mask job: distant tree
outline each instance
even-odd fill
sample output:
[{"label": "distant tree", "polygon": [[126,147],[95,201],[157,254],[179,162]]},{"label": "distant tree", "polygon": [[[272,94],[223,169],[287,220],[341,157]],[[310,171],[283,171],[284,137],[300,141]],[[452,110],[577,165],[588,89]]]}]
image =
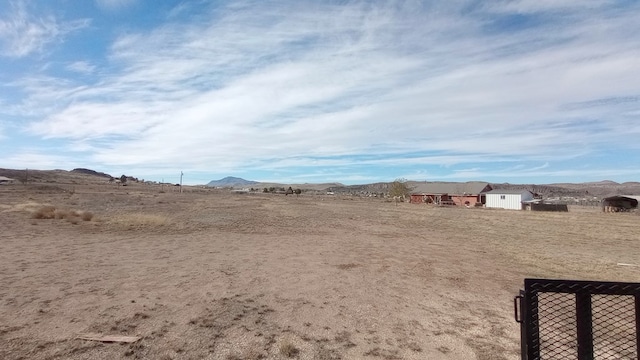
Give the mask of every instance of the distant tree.
[{"label": "distant tree", "polygon": [[268,193],[269,191],[269,189],[265,187],[263,190],[263,193]]},{"label": "distant tree", "polygon": [[408,185],[406,179],[401,178],[396,180],[389,186],[389,196],[394,198],[393,199],[397,202],[402,200],[403,202],[406,197],[410,195],[411,189]]},{"label": "distant tree", "polygon": [[120,181],[123,186],[126,184],[127,180],[126,174],[125,176],[124,174],[120,177]]},{"label": "distant tree", "polygon": [[297,188],[298,189],[294,189],[296,190],[294,191],[297,197],[301,194],[302,190],[301,192],[301,189]]}]

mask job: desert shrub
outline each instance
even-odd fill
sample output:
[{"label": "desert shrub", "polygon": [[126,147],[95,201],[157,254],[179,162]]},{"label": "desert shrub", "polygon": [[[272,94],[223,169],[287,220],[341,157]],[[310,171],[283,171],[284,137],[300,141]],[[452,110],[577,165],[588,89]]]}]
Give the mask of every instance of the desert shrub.
[{"label": "desert shrub", "polygon": [[68,217],[68,215],[67,211],[59,209],[56,209],[54,213],[56,219],[64,219]]},{"label": "desert shrub", "polygon": [[296,348],[294,344],[293,344],[288,340],[284,340],[280,345],[279,349],[281,354],[287,357],[292,357],[296,356],[299,352],[299,349]]},{"label": "desert shrub", "polygon": [[92,220],[94,215],[90,212],[86,211],[81,214],[82,221],[90,221]]},{"label": "desert shrub", "polygon": [[76,224],[80,222],[81,220],[86,221],[92,220],[94,216],[91,212],[80,212],[75,210],[65,209],[59,209],[54,206],[50,205],[45,205],[47,206],[42,206],[33,211],[31,215],[32,219],[66,219],[71,223]]},{"label": "desert shrub", "polygon": [[56,209],[55,212],[55,218],[58,219],[63,219],[76,218],[80,216],[79,212],[74,210],[62,209]]},{"label": "desert shrub", "polygon": [[37,219],[51,219],[55,218],[55,212],[56,208],[53,206],[43,206],[38,209],[35,210],[32,214],[32,218]]}]

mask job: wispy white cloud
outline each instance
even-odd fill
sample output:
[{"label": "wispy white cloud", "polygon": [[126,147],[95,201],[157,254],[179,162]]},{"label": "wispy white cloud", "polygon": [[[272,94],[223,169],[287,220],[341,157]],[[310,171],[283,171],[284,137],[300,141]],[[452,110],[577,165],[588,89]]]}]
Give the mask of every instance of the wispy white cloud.
[{"label": "wispy white cloud", "polygon": [[129,7],[137,2],[139,0],[95,0],[96,5],[100,8],[106,10],[118,10],[123,9]]},{"label": "wispy white cloud", "polygon": [[52,15],[37,15],[29,12],[27,6],[27,2],[21,1],[11,1],[8,12],[0,16],[0,55],[8,57],[23,57],[32,53],[42,51],[46,45],[60,41],[63,37],[69,33],[85,27],[89,25],[89,20],[85,19],[61,22]]},{"label": "wispy white cloud", "polygon": [[86,61],[76,61],[67,65],[66,68],[71,71],[83,74],[90,74],[94,72],[96,68],[95,65],[93,65]]},{"label": "wispy white cloud", "polygon": [[20,91],[28,94],[19,102],[13,104],[9,103],[7,107],[0,110],[13,116],[23,116],[29,118],[42,118],[63,110],[68,104],[69,99],[73,99],[75,93],[87,87],[71,79],[64,78],[45,75],[40,75],[36,74],[23,77],[6,84],[5,87],[11,91]]},{"label": "wispy white cloud", "polygon": [[8,168],[21,169],[25,168],[34,169],[65,169],[70,170],[79,166],[78,162],[64,155],[58,155],[45,152],[41,150],[29,149],[17,153],[11,154],[2,159],[2,166]]},{"label": "wispy white cloud", "polygon": [[506,13],[532,13],[556,11],[594,10],[600,8],[610,5],[615,4],[615,0],[501,0],[503,1],[489,2],[484,5],[491,10]]},{"label": "wispy white cloud", "polygon": [[564,179],[583,179],[583,181],[594,181],[612,178],[624,177],[637,178],[640,174],[640,169],[632,167],[622,168],[621,167],[606,169],[601,168],[593,169],[571,169],[540,171],[519,171],[515,172],[497,171],[493,169],[479,169],[474,171],[464,172],[458,172],[447,174],[432,174],[429,179],[436,180],[453,180],[476,179],[485,179],[490,181],[494,181],[502,179],[513,179],[519,182],[527,182],[527,179],[535,179],[535,182],[541,183],[540,179],[548,179],[542,183],[549,183],[558,182]]}]

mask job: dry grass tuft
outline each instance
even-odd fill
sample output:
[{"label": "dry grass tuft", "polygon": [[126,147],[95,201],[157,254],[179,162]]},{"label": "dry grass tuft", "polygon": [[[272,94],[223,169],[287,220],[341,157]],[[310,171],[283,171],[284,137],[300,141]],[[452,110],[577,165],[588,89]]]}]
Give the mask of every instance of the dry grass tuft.
[{"label": "dry grass tuft", "polygon": [[43,206],[39,208],[32,212],[32,218],[37,219],[52,219],[56,217],[56,212],[55,214],[56,208],[53,206]]},{"label": "dry grass tuft", "polygon": [[94,216],[93,213],[86,211],[81,214],[82,221],[90,221],[92,220]]},{"label": "dry grass tuft", "polygon": [[361,265],[353,263],[349,263],[347,264],[340,264],[336,266],[339,269],[344,270],[348,270],[359,267]]},{"label": "dry grass tuft", "polygon": [[93,214],[90,212],[83,212],[75,210],[65,209],[59,209],[52,205],[46,205],[38,208],[32,211],[31,217],[34,219],[65,219],[69,222],[73,224],[78,224],[81,220],[86,221],[91,221],[93,218]]},{"label": "dry grass tuft", "polygon": [[76,218],[80,215],[78,211],[65,209],[56,209],[55,212],[55,218],[58,219],[67,219]]},{"label": "dry grass tuft", "polygon": [[299,352],[299,351],[292,342],[288,340],[285,340],[280,344],[279,349],[281,354],[287,357],[292,357],[296,356]]}]

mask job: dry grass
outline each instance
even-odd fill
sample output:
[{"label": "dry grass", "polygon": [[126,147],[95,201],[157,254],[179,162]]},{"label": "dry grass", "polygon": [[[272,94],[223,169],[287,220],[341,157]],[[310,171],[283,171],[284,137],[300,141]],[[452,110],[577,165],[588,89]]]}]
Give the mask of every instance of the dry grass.
[{"label": "dry grass", "polygon": [[51,205],[44,205],[32,211],[31,216],[34,219],[53,219],[66,220],[70,223],[77,224],[81,221],[91,221],[94,217],[92,213],[90,212],[73,210],[69,209],[60,209],[55,206]]},{"label": "dry grass", "polygon": [[94,216],[93,213],[86,211],[88,212],[83,212],[81,215],[82,220],[85,221],[90,221],[92,220]]},{"label": "dry grass", "polygon": [[80,214],[79,213],[78,211],[66,209],[55,209],[55,218],[58,219],[66,219],[68,220],[74,218],[78,218]]},{"label": "dry grass", "polygon": [[126,227],[161,227],[170,224],[169,218],[163,215],[154,214],[138,213],[129,213],[127,214],[117,215],[111,218],[109,221],[112,224],[118,225]]},{"label": "dry grass", "polygon": [[52,219],[56,217],[56,210],[55,206],[43,206],[38,209],[32,212],[32,218],[37,219]]},{"label": "dry grass", "polygon": [[[197,194],[157,193],[159,187],[150,187],[143,193],[108,192],[96,186],[79,190],[70,201],[62,193],[0,192],[8,211],[1,207],[2,239],[0,243],[0,310],[2,314],[0,358],[60,359],[123,358],[127,352],[129,358],[306,359],[332,360],[345,359],[519,359],[519,327],[513,320],[511,300],[521,287],[523,277],[574,278],[588,280],[638,281],[640,268],[616,265],[622,263],[637,264],[640,248],[637,215],[581,211],[546,213],[433,207],[371,199],[344,201],[338,197],[237,196],[220,191]],[[68,341],[83,329],[106,333],[141,334],[143,348]],[[55,216],[56,209],[78,209],[77,216],[67,216],[64,221],[26,219],[30,216]],[[96,213],[90,223],[83,223],[84,206]]]},{"label": "dry grass", "polygon": [[295,347],[295,346],[290,340],[286,339],[284,340],[283,340],[279,347],[279,350],[282,355],[290,358],[295,356],[299,353],[299,349]]}]

